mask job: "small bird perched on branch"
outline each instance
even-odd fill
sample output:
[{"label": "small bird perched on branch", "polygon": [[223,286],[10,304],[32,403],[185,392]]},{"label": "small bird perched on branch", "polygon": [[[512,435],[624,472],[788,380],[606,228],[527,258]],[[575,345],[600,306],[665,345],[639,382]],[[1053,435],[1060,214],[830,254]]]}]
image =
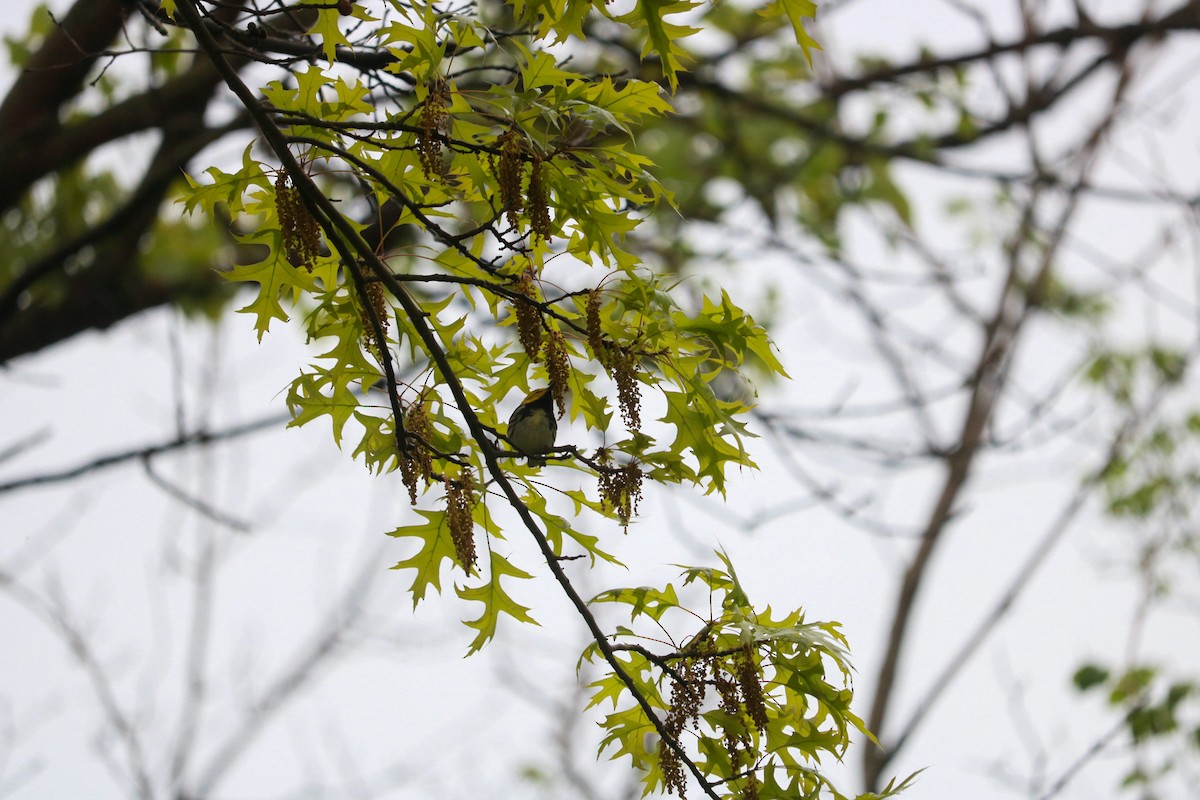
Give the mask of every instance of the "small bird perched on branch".
[{"label": "small bird perched on branch", "polygon": [[553,411],[554,398],[549,386],[532,390],[511,415],[508,423],[507,438],[510,444],[517,450],[526,455],[528,466],[539,467],[546,465],[546,459],[537,457],[551,450],[554,446],[557,430],[557,423]]}]

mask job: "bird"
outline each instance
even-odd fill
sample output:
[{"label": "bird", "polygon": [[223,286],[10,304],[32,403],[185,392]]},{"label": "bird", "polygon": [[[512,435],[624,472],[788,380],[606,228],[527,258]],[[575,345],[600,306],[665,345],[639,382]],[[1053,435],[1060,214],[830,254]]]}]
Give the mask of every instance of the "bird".
[{"label": "bird", "polygon": [[551,450],[554,446],[557,430],[557,423],[553,411],[554,397],[549,386],[532,390],[510,416],[507,432],[507,439],[512,446],[526,456],[527,464],[532,467],[540,467],[546,465],[546,459],[537,457]]}]

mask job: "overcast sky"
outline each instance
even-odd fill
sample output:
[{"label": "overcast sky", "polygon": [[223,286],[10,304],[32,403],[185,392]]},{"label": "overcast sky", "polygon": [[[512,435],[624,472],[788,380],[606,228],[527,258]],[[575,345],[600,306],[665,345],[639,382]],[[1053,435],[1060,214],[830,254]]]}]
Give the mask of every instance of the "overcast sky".
[{"label": "overcast sky", "polygon": [[[211,636],[205,641],[209,704],[194,724],[200,745],[182,769],[189,775],[220,774],[219,798],[299,797],[320,783],[330,796],[541,798],[537,783],[517,780],[522,768],[554,763],[551,740],[562,721],[548,700],[582,712],[572,673],[585,631],[545,579],[520,589],[542,627],[505,625],[484,655],[462,659],[472,632],[457,623],[473,610],[449,594],[412,610],[404,575],[385,570],[407,552],[382,533],[413,519],[396,476],[372,477],[333,446],[323,423],[298,430],[277,429],[230,444],[154,460],[152,473],[133,463],[64,485],[0,496],[0,566],[42,601],[15,591],[0,597],[0,798],[131,797],[96,752],[122,749],[112,735],[98,738],[105,690],[159,746],[143,756],[164,770],[184,732],[195,574],[210,557],[215,567]],[[1064,770],[1113,720],[1069,690],[1070,674],[1087,657],[1120,661],[1137,587],[1123,566],[1122,534],[1092,514],[1052,555],[1012,614],[933,713],[922,735],[892,769],[899,774],[926,768],[910,798],[993,800],[1015,797],[1005,776]],[[20,361],[0,377],[0,450],[35,433],[46,439],[14,462],[0,464],[0,480],[72,466],[94,457],[171,438],[181,411],[187,428],[221,427],[281,411],[285,387],[309,355],[297,326],[282,326],[257,344],[249,317],[229,314],[217,327],[159,310]],[[662,583],[682,564],[712,563],[711,550],[725,547],[759,605],[808,608],[809,620],[838,619],[850,638],[863,692],[855,707],[865,717],[897,577],[910,543],[876,538],[819,509],[783,516],[742,534],[734,522],[786,501],[795,488],[767,443],[759,441],[753,451],[764,471],[737,480],[728,506],[682,491],[652,494],[618,552],[629,573],[572,573],[586,587]],[[1015,574],[1083,474],[1078,448],[1068,440],[1032,462],[997,463],[971,509],[971,529],[949,539],[922,599],[903,680],[941,667]],[[945,2],[862,0],[820,31],[835,59],[862,52],[914,53],[921,42],[972,41],[975,36]],[[762,388],[763,402],[821,408],[846,389],[833,356],[805,346],[836,328],[836,310],[797,287],[774,333],[794,384]],[[309,675],[309,691],[269,722],[226,773],[218,752],[243,729],[239,712],[278,678],[328,625],[353,585],[361,586],[364,612],[349,630],[345,657]],[[1145,638],[1147,654],[1185,668],[1200,663],[1194,615],[1156,614]],[[927,510],[932,474],[877,487],[882,508],[897,519],[916,519]],[[629,779],[626,764],[594,761],[595,728],[578,725],[579,764],[613,791]],[[921,215],[936,215],[957,188],[915,169],[904,176]],[[1114,796],[1115,765],[1084,774],[1064,797]],[[1097,246],[1115,251],[1125,240],[1111,210],[1096,207],[1089,217]],[[163,491],[163,481],[209,501],[232,525],[200,516]],[[1196,174],[1195,127],[1178,127],[1180,172]],[[64,644],[64,620],[94,646],[95,670]],[[502,546],[542,580],[533,546],[516,535]],[[10,35],[33,3],[9,0],[0,25]],[[907,679],[895,702],[910,709],[925,681]],[[745,265],[738,282],[751,286],[778,265]],[[855,787],[860,758],[828,768]],[[1189,64],[1190,55],[1156,67],[1167,77]],[[853,361],[863,340],[846,333],[845,359]],[[873,377],[864,375],[854,399],[870,400]],[[1109,1],[1099,7],[1115,17],[1132,4]],[[583,431],[566,427],[559,440],[586,442]],[[241,152],[243,142],[229,140],[217,152]],[[1187,291],[1188,265],[1182,266],[1178,291]],[[1170,333],[1173,322],[1156,318],[1153,325]]]}]

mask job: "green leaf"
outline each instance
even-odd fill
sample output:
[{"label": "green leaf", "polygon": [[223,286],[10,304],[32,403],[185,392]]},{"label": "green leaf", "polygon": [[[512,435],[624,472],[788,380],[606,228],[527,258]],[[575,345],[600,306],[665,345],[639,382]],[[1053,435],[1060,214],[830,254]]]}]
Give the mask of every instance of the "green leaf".
[{"label": "green leaf", "polygon": [[230,215],[235,215],[247,209],[246,198],[255,188],[264,194],[270,191],[270,185],[262,166],[251,154],[254,145],[250,144],[244,149],[241,169],[234,173],[226,173],[214,166],[204,170],[213,182],[203,185],[185,173],[184,177],[190,189],[181,199],[186,213],[190,213],[202,208],[210,216],[214,215],[219,204],[223,204]]},{"label": "green leaf", "polygon": [[803,21],[804,18],[816,19],[817,11],[816,3],[811,0],[774,0],[767,6],[756,13],[766,18],[786,16],[792,26],[797,44],[801,47],[805,60],[811,69],[812,63],[812,51],[821,49],[820,44],[808,34]]},{"label": "green leaf", "polygon": [[291,383],[286,401],[293,417],[288,427],[299,427],[325,415],[330,416],[335,443],[340,446],[345,424],[354,415],[360,401],[351,389],[349,379],[341,380],[335,371],[318,367],[303,373]]},{"label": "green leaf", "polygon": [[283,255],[282,238],[280,230],[264,229],[239,238],[240,242],[246,244],[263,244],[269,248],[269,256],[256,264],[238,265],[223,275],[227,280],[241,282],[258,282],[259,290],[254,300],[237,311],[255,315],[255,328],[259,341],[269,329],[272,320],[288,321],[289,317],[283,307],[283,300],[287,298],[294,302],[303,291],[317,291],[320,287],[316,278],[303,269],[292,266]]},{"label": "green leaf", "polygon": [[[697,462],[697,481],[706,486],[706,493],[717,492],[723,495],[725,490],[725,466],[730,463],[754,467],[753,463],[735,435],[732,442],[727,440],[726,433],[743,434],[745,429],[742,424],[717,413],[715,398],[707,385],[702,385],[697,392],[664,392],[668,407],[667,414],[660,420],[676,427],[676,437],[671,449],[675,452],[691,451]],[[705,393],[710,396],[707,401],[701,399]]]},{"label": "green leaf", "polygon": [[1130,699],[1137,699],[1148,689],[1158,671],[1154,668],[1142,666],[1129,669],[1118,678],[1110,694],[1109,700],[1111,704],[1118,705]]},{"label": "green leaf", "polygon": [[521,54],[525,62],[521,67],[520,72],[524,89],[535,89],[548,86],[562,86],[580,77],[577,74],[560,69],[555,58],[550,54],[541,50],[531,51],[517,40],[513,40],[512,44]]},{"label": "green leaf", "polygon": [[456,592],[461,599],[482,603],[484,608],[480,617],[464,622],[467,626],[478,631],[468,650],[468,656],[478,652],[495,634],[500,614],[506,614],[521,622],[539,625],[529,613],[529,609],[516,602],[502,586],[501,579],[506,576],[522,579],[532,579],[532,575],[519,569],[493,550],[490,555],[490,573],[486,582],[479,586],[469,587],[456,586]]},{"label": "green leaf", "polygon": [[415,554],[397,563],[392,569],[396,570],[411,569],[416,572],[409,590],[413,597],[414,609],[423,598],[430,587],[437,593],[441,593],[441,573],[443,567],[448,561],[450,565],[456,564],[456,552],[450,533],[447,514],[444,510],[430,511],[415,509],[416,513],[426,520],[422,523],[400,527],[387,534],[399,538],[413,537],[419,540],[420,546]]},{"label": "green leaf", "polygon": [[690,11],[701,4],[690,0],[639,0],[632,12],[616,18],[617,22],[633,28],[646,28],[647,40],[642,50],[643,57],[653,53],[659,57],[662,69],[673,92],[679,87],[677,73],[683,69],[682,60],[687,57],[686,51],[674,43],[697,32],[697,28],[677,25],[664,21],[668,15]]},{"label": "green leaf", "polygon": [[634,705],[629,708],[611,713],[600,723],[606,732],[600,747],[601,752],[612,748],[611,761],[628,755],[634,768],[645,771],[642,780],[646,787],[644,794],[656,791],[663,783],[661,768],[658,764],[657,753],[649,748],[649,743],[657,738],[657,731],[640,706]]},{"label": "green leaf", "polygon": [[1108,670],[1102,667],[1092,664],[1080,668],[1075,673],[1072,679],[1074,686],[1080,691],[1085,691],[1104,684],[1108,679],[1110,674]]},{"label": "green leaf", "polygon": [[590,561],[593,565],[597,558],[619,566],[625,566],[612,555],[599,547],[599,538],[576,530],[581,509],[585,506],[599,511],[599,504],[589,501],[582,492],[567,491],[566,494],[574,500],[576,509],[575,524],[571,521],[550,512],[545,499],[540,493],[529,491],[521,498],[526,506],[543,524],[545,535],[557,557],[569,556],[578,557],[576,553],[567,554],[564,550],[564,544],[566,537],[570,539],[588,555]]},{"label": "green leaf", "polygon": [[[601,593],[592,602],[612,602],[628,608],[630,623],[646,618],[645,633],[619,626],[618,636],[639,639],[648,650],[671,646],[656,658],[641,651],[618,651],[618,663],[652,708],[665,708],[664,688],[674,693],[679,676],[689,674],[689,661],[701,665],[705,686],[719,674],[744,686],[747,681],[762,687],[753,716],[744,691],[734,707],[709,705],[689,727],[685,743],[700,753],[696,763],[707,778],[734,791],[745,778],[745,764],[754,763],[760,797],[784,798],[828,796],[845,799],[816,767],[824,756],[842,759],[855,733],[875,741],[860,718],[852,712],[851,668],[845,637],[836,622],[806,622],[800,609],[774,619],[770,608],[756,612],[726,553],[717,553],[722,567],[684,567],[685,584],[698,583],[709,589],[708,609],[721,612],[708,620],[680,606],[673,586],[614,589]],[[615,711],[601,722],[606,731],[604,745],[648,772],[644,780],[647,792],[661,788],[661,746],[653,749],[646,740],[649,720],[612,673],[592,683],[591,707],[610,700]],[[741,741],[747,749],[740,763],[731,758],[726,741]],[[600,661],[599,649],[594,644],[585,649],[583,659]],[[682,621],[693,630],[688,636],[675,630]],[[880,798],[899,790],[893,781]],[[755,679],[746,678],[747,668],[753,670]],[[780,784],[775,773],[786,777]]]},{"label": "green leaf", "polygon": [[349,46],[349,41],[340,28],[341,16],[337,7],[318,10],[317,19],[308,32],[321,37],[323,54],[328,62],[332,64],[336,61],[336,48],[343,45]]},{"label": "green leaf", "polygon": [[607,590],[598,594],[589,601],[589,605],[600,603],[617,603],[630,606],[630,619],[635,620],[640,616],[645,615],[659,622],[667,612],[681,608],[680,602],[673,586],[669,584],[662,590],[646,586],[641,587]]}]

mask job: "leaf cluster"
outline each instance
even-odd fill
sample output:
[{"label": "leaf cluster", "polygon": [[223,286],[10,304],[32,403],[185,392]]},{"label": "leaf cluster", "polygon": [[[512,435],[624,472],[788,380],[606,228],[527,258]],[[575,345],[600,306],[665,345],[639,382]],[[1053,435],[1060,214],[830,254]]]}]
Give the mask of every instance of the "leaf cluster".
[{"label": "leaf cluster", "polygon": [[[671,110],[656,82],[573,70],[553,47],[583,35],[592,11],[644,39],[643,56],[657,58],[667,85],[676,88],[686,55],[679,41],[695,30],[668,20],[697,4],[641,0],[619,17],[602,5],[569,1],[511,4],[513,31],[499,32],[482,17],[443,12],[432,3],[388,3],[381,18],[355,3],[317,9],[309,33],[330,65],[360,46],[381,57],[374,68],[354,73],[313,62],[263,86],[251,111],[273,149],[273,160],[246,147],[239,168],[189,179],[186,210],[236,220],[241,244],[256,247],[261,259],[234,267],[225,277],[251,290],[245,307],[259,336],[295,315],[319,352],[286,392],[294,426],[327,419],[334,438],[375,473],[399,472],[419,520],[391,531],[410,551],[394,568],[407,574],[414,607],[458,568],[457,597],[482,608],[465,624],[475,632],[469,653],[495,637],[501,617],[536,624],[513,583],[534,577],[501,542],[510,535],[496,505],[512,506],[568,596],[577,597],[559,563],[580,558],[618,563],[609,536],[586,533],[588,515],[629,526],[646,480],[724,493],[729,467],[753,467],[745,447],[747,399],[720,392],[716,378],[736,373],[748,359],[770,374],[785,372],[765,331],[727,292],[683,300],[672,281],[649,270],[627,242],[649,210],[672,202],[634,142],[635,131]],[[613,671],[596,685],[596,696],[637,700],[609,718],[605,741],[646,771],[647,790],[664,785],[682,795],[689,771],[710,795],[807,796],[835,790],[816,768],[821,756],[841,757],[861,722],[850,710],[849,657],[836,623],[805,623],[802,613],[755,612],[722,555],[723,569],[689,569],[682,583],[703,585],[723,610],[677,651],[661,657],[610,649],[589,610],[577,602],[596,639],[585,657],[605,660]],[[538,470],[507,446],[500,409],[542,382],[548,383],[571,438],[586,436],[595,446],[560,441],[546,459],[583,480],[551,497]],[[670,586],[661,595],[614,589],[594,600],[635,606],[631,621],[682,610]],[[800,24],[815,6],[784,0],[761,10],[765,18],[788,18],[805,53],[814,45]],[[179,0],[178,9],[205,42],[193,0]],[[664,679],[692,703],[664,701]],[[654,730],[666,745],[646,751],[644,732]],[[695,749],[684,745],[687,726],[699,733]]]},{"label": "leaf cluster", "polygon": [[1114,711],[1122,715],[1121,731],[1134,743],[1138,756],[1134,764],[1121,779],[1121,788],[1135,792],[1153,791],[1154,784],[1187,763],[1190,750],[1200,746],[1200,687],[1191,680],[1172,680],[1154,665],[1136,664],[1118,671],[1094,662],[1079,668],[1072,677],[1075,688],[1082,693],[1105,693],[1105,703]]},{"label": "leaf cluster", "polygon": [[[874,743],[874,738],[850,708],[852,671],[846,640],[836,622],[807,622],[801,609],[775,618],[770,608],[756,610],[724,553],[716,554],[723,568],[689,567],[682,572],[680,586],[610,589],[596,596],[590,603],[616,605],[629,622],[619,626],[613,639],[637,643],[615,645],[625,672],[651,707],[662,714],[679,742],[685,745],[711,783],[729,796],[753,798],[844,797],[818,767],[823,757],[842,759],[854,733]],[[646,710],[632,698],[628,685],[611,674],[593,682],[590,707],[611,708],[600,723],[612,758],[627,758],[642,773],[645,795],[665,789],[683,798],[686,788],[677,751],[660,740]],[[691,584],[703,591],[710,613],[707,617],[690,611],[678,594]],[[893,796],[911,783],[912,777],[872,797]],[[583,661],[598,661],[601,650],[594,643],[583,653]]]}]

